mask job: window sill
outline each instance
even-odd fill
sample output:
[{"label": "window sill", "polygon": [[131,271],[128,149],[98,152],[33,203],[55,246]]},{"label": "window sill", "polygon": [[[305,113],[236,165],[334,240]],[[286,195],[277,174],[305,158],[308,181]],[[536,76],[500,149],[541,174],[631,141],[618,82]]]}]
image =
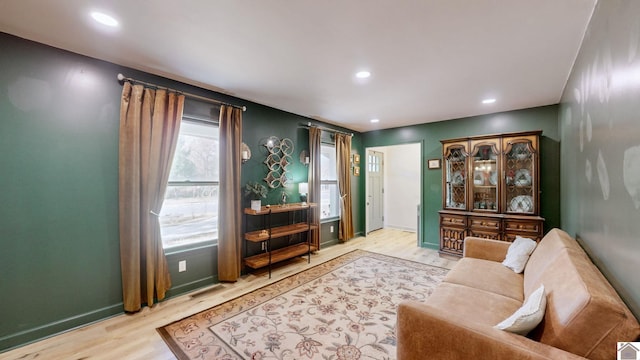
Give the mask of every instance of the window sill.
[{"label": "window sill", "polygon": [[210,248],[218,246],[218,240],[216,239],[211,240],[203,241],[195,243],[183,245],[167,248],[164,249],[165,255],[166,256],[197,250],[202,249]]},{"label": "window sill", "polygon": [[325,218],[320,220],[320,223],[323,224],[331,222],[339,221],[340,219],[340,217],[339,216],[335,216],[333,217]]}]

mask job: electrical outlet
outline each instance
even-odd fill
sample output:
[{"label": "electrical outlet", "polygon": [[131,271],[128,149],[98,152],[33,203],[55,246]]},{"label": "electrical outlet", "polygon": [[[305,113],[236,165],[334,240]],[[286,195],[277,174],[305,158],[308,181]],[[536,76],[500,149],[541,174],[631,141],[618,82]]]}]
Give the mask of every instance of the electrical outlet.
[{"label": "electrical outlet", "polygon": [[181,272],[185,272],[186,270],[186,260],[180,260],[178,264],[178,271]]},{"label": "electrical outlet", "polygon": [[333,233],[334,231],[334,227],[332,224],[330,227],[330,232]]}]

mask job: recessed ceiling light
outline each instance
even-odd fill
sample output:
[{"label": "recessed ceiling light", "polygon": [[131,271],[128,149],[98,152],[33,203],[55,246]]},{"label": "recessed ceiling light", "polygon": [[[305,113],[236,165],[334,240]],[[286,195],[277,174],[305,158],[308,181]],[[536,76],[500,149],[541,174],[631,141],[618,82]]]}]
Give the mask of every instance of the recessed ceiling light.
[{"label": "recessed ceiling light", "polygon": [[94,11],[95,12],[91,12],[91,17],[97,22],[107,26],[114,27],[118,26],[118,22],[116,19],[109,15],[100,12]]},{"label": "recessed ceiling light", "polygon": [[371,119],[370,122],[373,123],[378,123],[379,121],[379,119],[375,118],[377,119]]},{"label": "recessed ceiling light", "polygon": [[360,71],[356,73],[356,77],[362,79],[367,78],[371,76],[371,73],[368,71]]},{"label": "recessed ceiling light", "polygon": [[484,104],[489,104],[497,102],[495,98],[489,98],[487,99],[482,100],[483,105]]}]

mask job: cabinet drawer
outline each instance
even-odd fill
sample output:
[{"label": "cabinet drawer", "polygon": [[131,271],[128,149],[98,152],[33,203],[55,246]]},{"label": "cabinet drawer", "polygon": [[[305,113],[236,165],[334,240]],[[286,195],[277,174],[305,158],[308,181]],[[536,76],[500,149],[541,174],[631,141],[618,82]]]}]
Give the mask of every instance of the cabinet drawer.
[{"label": "cabinet drawer", "polygon": [[497,240],[502,240],[502,236],[499,232],[485,231],[473,229],[472,229],[470,230],[469,231],[469,236],[482,238],[486,239]]},{"label": "cabinet drawer", "polygon": [[441,225],[446,226],[456,226],[465,227],[467,223],[467,219],[466,216],[462,215],[442,214],[441,215]]},{"label": "cabinet drawer", "polygon": [[505,220],[505,231],[508,232],[525,233],[540,234],[542,231],[542,223],[537,221],[515,220]]},{"label": "cabinet drawer", "polygon": [[508,232],[506,233],[505,233],[502,240],[504,241],[513,242],[516,238],[518,236],[529,238],[537,242],[539,242],[542,238],[543,237],[539,235],[534,233],[524,232]]},{"label": "cabinet drawer", "polygon": [[468,220],[470,221],[470,226],[472,229],[485,230],[496,230],[496,231],[500,229],[501,220],[492,218],[484,217],[472,217]]}]

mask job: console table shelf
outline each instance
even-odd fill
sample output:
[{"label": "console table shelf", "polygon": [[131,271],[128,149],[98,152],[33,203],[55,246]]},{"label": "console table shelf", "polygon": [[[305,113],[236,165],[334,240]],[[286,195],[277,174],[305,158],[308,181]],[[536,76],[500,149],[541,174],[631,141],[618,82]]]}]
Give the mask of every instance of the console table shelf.
[{"label": "console table shelf", "polygon": [[268,266],[271,263],[275,263],[295,257],[307,254],[309,250],[313,251],[317,250],[313,246],[309,247],[306,243],[301,243],[299,244],[293,245],[281,248],[271,251],[271,260],[269,257],[269,252],[259,254],[243,259],[246,265],[251,268],[256,269]]},{"label": "console table shelf", "polygon": [[302,203],[290,203],[292,204],[278,205],[262,206],[259,211],[254,210],[250,208],[245,208],[244,213],[248,215],[264,215],[289,212],[301,210],[307,210],[310,208],[318,206],[314,203],[307,203],[303,206]]},{"label": "console table shelf", "polygon": [[[263,220],[263,226],[255,230],[245,232],[244,237],[245,241],[251,243],[263,243],[263,253],[249,256],[245,256],[244,263],[248,268],[257,269],[269,266],[269,277],[271,277],[271,265],[275,263],[303,255],[307,255],[310,263],[310,252],[318,250],[311,243],[311,238],[310,234],[312,230],[318,230],[320,226],[311,223],[309,209],[318,206],[314,203],[292,203],[294,204],[264,206],[259,210],[254,210],[250,208],[245,208],[244,213],[246,217],[260,216]],[[282,238],[302,233],[306,240],[274,249],[272,246],[272,239]],[[272,226],[273,222],[272,215],[289,213],[289,224]],[[245,246],[245,255],[248,247]],[[244,224],[248,224],[247,220]]]},{"label": "console table shelf", "polygon": [[267,241],[270,235],[272,239],[282,237],[299,233],[305,232],[309,230],[314,230],[318,228],[316,225],[310,225],[306,223],[296,223],[296,224],[274,227],[269,230],[267,229],[253,231],[245,233],[245,239],[252,242],[258,242]]}]

